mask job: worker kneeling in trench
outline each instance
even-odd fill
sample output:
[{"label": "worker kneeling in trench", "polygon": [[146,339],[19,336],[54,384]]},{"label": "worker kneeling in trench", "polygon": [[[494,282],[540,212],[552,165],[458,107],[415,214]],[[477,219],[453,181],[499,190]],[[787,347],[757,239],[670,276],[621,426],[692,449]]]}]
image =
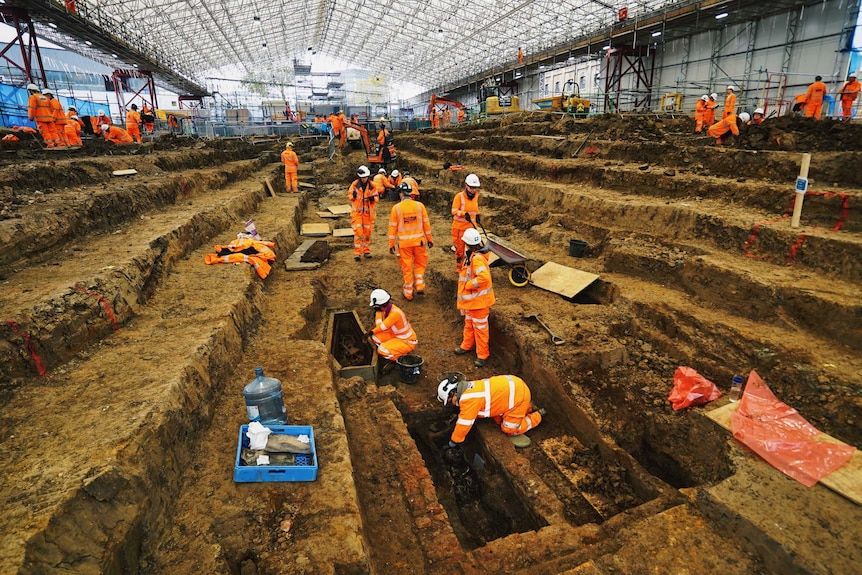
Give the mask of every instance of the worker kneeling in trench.
[{"label": "worker kneeling in trench", "polygon": [[374,327],[365,334],[375,345],[380,356],[389,361],[382,369],[382,373],[388,373],[393,367],[397,359],[413,351],[418,344],[417,337],[403,310],[393,304],[389,293],[379,288],[372,291],[370,297],[370,305],[375,311]]},{"label": "worker kneeling in trench", "polygon": [[535,409],[531,402],[531,392],[526,383],[519,377],[512,375],[501,375],[474,381],[464,381],[460,375],[451,375],[438,384],[438,400],[445,406],[452,405],[459,408],[459,414],[449,442],[448,447],[453,448],[459,447],[464,441],[477,418],[492,418],[501,426],[502,432],[513,438],[521,436],[541,423],[545,409]]}]

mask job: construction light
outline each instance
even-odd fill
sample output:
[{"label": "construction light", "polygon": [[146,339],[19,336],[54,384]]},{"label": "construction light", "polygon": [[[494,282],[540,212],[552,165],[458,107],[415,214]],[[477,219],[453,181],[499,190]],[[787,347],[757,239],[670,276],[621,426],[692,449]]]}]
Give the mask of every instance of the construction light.
[{"label": "construction light", "polygon": [[58,28],[56,24],[52,22],[49,22],[48,25],[49,26],[54,29],[56,29]]},{"label": "construction light", "polygon": [[85,40],[85,44],[89,46],[92,46],[93,45],[91,41],[87,40],[86,42]]},{"label": "construction light", "polygon": [[715,19],[719,20],[724,18],[728,16],[729,15],[726,11],[715,16]]},{"label": "construction light", "polygon": [[660,36],[663,33],[660,31],[656,31],[652,33],[651,36],[654,37]]}]

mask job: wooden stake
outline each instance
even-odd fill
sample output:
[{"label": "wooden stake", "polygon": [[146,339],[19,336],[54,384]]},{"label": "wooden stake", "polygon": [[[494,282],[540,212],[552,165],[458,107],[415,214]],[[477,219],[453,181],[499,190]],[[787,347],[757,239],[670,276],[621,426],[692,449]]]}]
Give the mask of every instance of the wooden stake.
[{"label": "wooden stake", "polygon": [[791,223],[791,228],[798,228],[800,224],[800,220],[803,202],[804,197],[808,187],[808,175],[811,157],[811,153],[804,153],[802,157],[802,163],[799,176],[796,182],[796,199],[792,216]]},{"label": "wooden stake", "polygon": [[268,177],[266,180],[265,178],[265,184],[270,196],[275,197],[276,197],[276,194],[272,185],[271,181]]}]

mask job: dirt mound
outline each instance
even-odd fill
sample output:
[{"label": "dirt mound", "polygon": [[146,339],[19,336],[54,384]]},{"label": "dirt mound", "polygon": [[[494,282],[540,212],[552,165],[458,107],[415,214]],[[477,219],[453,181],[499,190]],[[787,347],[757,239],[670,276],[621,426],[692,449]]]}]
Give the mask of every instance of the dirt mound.
[{"label": "dirt mound", "polygon": [[820,151],[862,151],[862,124],[829,120],[816,121],[810,118],[795,116],[785,116],[769,119],[759,125],[747,126],[742,129],[739,137],[733,142],[732,146],[742,148],[756,150],[776,150],[805,152]]}]

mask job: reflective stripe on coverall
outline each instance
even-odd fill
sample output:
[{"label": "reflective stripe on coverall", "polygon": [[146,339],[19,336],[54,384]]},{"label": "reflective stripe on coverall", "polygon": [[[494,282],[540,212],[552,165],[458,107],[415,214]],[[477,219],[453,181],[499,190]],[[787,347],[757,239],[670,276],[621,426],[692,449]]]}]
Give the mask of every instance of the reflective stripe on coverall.
[{"label": "reflective stripe on coverall", "polygon": [[373,177],[372,181],[377,191],[379,197],[384,197],[388,190],[394,187],[391,185],[388,177],[381,173],[378,173]]},{"label": "reflective stripe on coverall", "polygon": [[76,146],[80,146],[83,144],[80,136],[82,128],[82,122],[76,115],[72,115],[67,118],[67,121],[64,127],[67,142],[71,145]]},{"label": "reflective stripe on coverall", "polygon": [[706,107],[704,113],[704,126],[711,126],[715,121],[715,110],[718,106],[718,102],[711,98],[706,102]]},{"label": "reflective stripe on coverall", "polygon": [[466,214],[470,214],[472,222],[476,223],[476,217],[479,213],[478,203],[479,195],[478,189],[472,200],[467,195],[466,188],[454,196],[451,211],[453,216],[452,233],[452,241],[456,248],[456,267],[463,260],[465,253],[465,245],[461,238],[465,230],[474,226],[474,224],[467,221]]},{"label": "reflective stripe on coverall", "polygon": [[52,108],[49,99],[43,94],[34,93],[29,96],[28,103],[28,116],[31,121],[35,121],[38,129],[44,140],[47,147],[52,148],[57,146],[59,142],[54,125],[54,117]]},{"label": "reflective stripe on coverall", "polygon": [[461,349],[468,351],[472,349],[475,343],[477,359],[487,359],[490,355],[489,342],[490,338],[489,323],[490,308],[495,302],[491,273],[486,258],[481,254],[472,252],[459,271],[457,303],[457,309],[461,310],[465,319],[462,341],[460,345]]},{"label": "reflective stripe on coverall", "polygon": [[351,205],[351,225],[354,236],[354,254],[358,256],[365,254],[370,254],[370,245],[376,213],[376,205],[378,198],[377,189],[369,177],[364,184],[358,179],[353,181],[347,193],[347,197]]},{"label": "reflective stripe on coverall", "polygon": [[286,192],[298,193],[298,180],[297,176],[299,161],[297,154],[291,149],[285,149],[281,154],[281,161],[285,167],[285,188]]},{"label": "reflective stripe on coverall", "polygon": [[58,99],[51,97],[49,101],[54,119],[54,128],[57,140],[60,145],[67,146],[71,145],[66,136],[65,126],[67,121],[66,114],[61,103]]},{"label": "reflective stripe on coverall", "polygon": [[142,139],[140,130],[141,118],[139,113],[134,110],[128,110],[126,117],[126,130],[133,139],[139,143],[142,143]]},{"label": "reflective stripe on coverall", "polygon": [[430,223],[425,206],[421,203],[406,197],[391,209],[388,228],[388,239],[390,251],[395,247],[397,237],[398,247],[398,260],[402,271],[403,283],[402,289],[404,297],[408,300],[413,300],[414,282],[416,291],[422,293],[425,288],[424,275],[428,259],[428,254],[425,246],[426,242],[433,243]]},{"label": "reflective stripe on coverall", "polygon": [[418,344],[417,336],[403,311],[392,303],[387,310],[382,310],[375,313],[375,325],[372,331],[372,339],[377,346],[377,353],[388,360],[395,360],[413,351]]},{"label": "reflective stripe on coverall", "polygon": [[828,90],[826,84],[821,81],[814,81],[809,87],[806,96],[805,117],[812,117],[816,120],[821,120],[822,102]]},{"label": "reflective stripe on coverall", "polygon": [[706,112],[707,102],[700,99],[698,99],[696,103],[695,112],[696,128],[695,132],[699,133],[701,132],[704,124],[705,112]]},{"label": "reflective stripe on coverall", "polygon": [[739,136],[739,130],[737,124],[737,117],[735,114],[723,119],[709,127],[708,134],[712,137],[716,139],[716,143],[720,145],[724,139],[721,137],[729,131],[735,136]]},{"label": "reflective stripe on coverall", "polygon": [[104,134],[106,140],[117,144],[125,144],[134,143],[133,138],[123,129],[117,126],[111,126],[109,130]]},{"label": "reflective stripe on coverall", "polygon": [[852,114],[852,109],[862,87],[862,83],[855,79],[853,82],[847,81],[839,91],[841,100],[842,116],[842,121],[850,121]]},{"label": "reflective stripe on coverall", "polygon": [[736,101],[737,97],[735,93],[732,93],[726,96],[722,117],[724,119],[731,115],[736,115],[735,111],[736,105]]},{"label": "reflective stripe on coverall", "polygon": [[459,415],[450,440],[456,443],[462,443],[478,418],[492,418],[501,425],[502,432],[510,436],[523,434],[539,425],[543,419],[538,411],[531,412],[531,393],[528,386],[521,378],[511,375],[501,375],[485,379],[468,382],[464,391],[458,398]]},{"label": "reflective stripe on coverall", "polygon": [[276,243],[268,241],[258,240],[250,238],[239,238],[226,245],[214,245],[215,254],[205,254],[205,264],[232,263],[246,263],[253,266],[257,275],[264,280],[272,270],[269,262],[275,261],[276,255],[273,249]]}]

